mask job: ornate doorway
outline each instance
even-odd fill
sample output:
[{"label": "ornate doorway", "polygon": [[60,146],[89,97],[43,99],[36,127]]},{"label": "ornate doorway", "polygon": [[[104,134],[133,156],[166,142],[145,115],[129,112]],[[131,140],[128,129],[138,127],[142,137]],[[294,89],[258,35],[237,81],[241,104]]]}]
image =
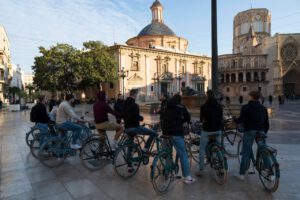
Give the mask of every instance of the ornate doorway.
[{"label": "ornate doorway", "polygon": [[300,69],[291,69],[283,78],[283,90],[285,95],[300,95],[300,78],[299,80],[300,74]]}]

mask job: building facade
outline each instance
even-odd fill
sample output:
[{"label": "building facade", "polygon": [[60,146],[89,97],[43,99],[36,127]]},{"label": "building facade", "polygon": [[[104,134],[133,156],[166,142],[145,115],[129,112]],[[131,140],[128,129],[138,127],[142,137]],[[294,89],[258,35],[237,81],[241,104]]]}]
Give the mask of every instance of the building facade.
[{"label": "building facade", "polygon": [[123,93],[128,94],[129,90],[134,88],[139,89],[139,101],[147,101],[156,100],[161,93],[174,94],[180,92],[182,87],[188,86],[196,91],[203,94],[207,88],[211,86],[211,58],[204,56],[188,53],[188,40],[177,36],[165,23],[163,17],[163,12],[164,8],[160,2],[156,0],[151,7],[152,15],[152,22],[143,29],[137,36],[130,39],[125,43],[128,45],[115,45],[110,48],[118,64],[118,69],[125,72],[126,77],[120,77],[117,83],[106,84],[105,89],[111,97],[115,97],[119,93]]},{"label": "building facade", "polygon": [[4,96],[4,86],[9,84],[12,77],[12,72],[11,67],[12,69],[10,54],[10,45],[9,40],[4,27],[2,26],[0,26],[0,98],[3,102]]},{"label": "building facade", "polygon": [[220,88],[221,92],[226,96],[233,98],[241,96],[247,96],[249,91],[256,90],[261,91],[263,96],[289,94],[300,95],[300,85],[297,78],[298,68],[300,68],[299,57],[298,53],[300,48],[299,44],[300,40],[299,34],[277,34],[271,37],[271,13],[266,9],[251,9],[239,13],[234,17],[233,38],[233,53],[219,56],[219,70],[221,83]]}]

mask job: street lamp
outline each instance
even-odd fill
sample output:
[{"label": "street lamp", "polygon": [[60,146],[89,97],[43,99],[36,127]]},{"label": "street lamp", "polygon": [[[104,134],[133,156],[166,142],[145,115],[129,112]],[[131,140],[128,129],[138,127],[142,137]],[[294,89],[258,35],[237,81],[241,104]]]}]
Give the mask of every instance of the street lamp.
[{"label": "street lamp", "polygon": [[123,66],[120,71],[119,69],[118,71],[119,77],[121,77],[123,81],[122,80],[123,94],[123,100],[125,98],[125,94],[124,90],[125,88],[124,84],[124,80],[128,75],[129,71],[127,69],[126,72]]}]

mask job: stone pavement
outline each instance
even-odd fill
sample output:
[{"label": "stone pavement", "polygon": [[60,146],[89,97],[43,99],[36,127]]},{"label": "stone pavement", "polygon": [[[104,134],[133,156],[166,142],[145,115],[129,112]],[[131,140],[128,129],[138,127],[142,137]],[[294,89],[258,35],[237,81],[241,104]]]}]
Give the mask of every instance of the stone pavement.
[{"label": "stone pavement", "polygon": [[[268,141],[274,147],[278,149],[278,159],[280,163],[281,172],[281,176],[279,188],[277,192],[273,194],[269,194],[264,191],[257,175],[249,175],[244,183],[234,179],[233,174],[238,168],[238,161],[233,159],[229,159],[229,175],[227,184],[223,186],[217,185],[209,172],[202,178],[197,178],[197,182],[192,185],[184,185],[181,180],[175,180],[172,185],[168,193],[164,195],[157,195],[154,191],[151,184],[149,175],[151,170],[149,166],[142,166],[137,174],[132,178],[128,180],[124,180],[117,175],[110,164],[106,165],[103,169],[92,173],[81,166],[78,157],[68,158],[62,166],[54,169],[50,169],[44,166],[30,154],[29,149],[24,142],[25,134],[32,125],[29,121],[29,112],[0,113],[0,199],[43,199],[47,200],[54,199],[125,199],[226,199],[234,200],[251,199],[281,199],[285,200],[290,199],[300,199],[300,183],[299,179],[300,175],[300,157],[298,152],[300,152],[300,104],[296,103],[290,103],[286,105],[276,108],[278,112],[275,118],[271,120],[271,130]],[[145,120],[149,122],[157,120],[157,116],[153,117],[146,115]],[[192,173],[196,171],[196,166],[192,165]]]}]

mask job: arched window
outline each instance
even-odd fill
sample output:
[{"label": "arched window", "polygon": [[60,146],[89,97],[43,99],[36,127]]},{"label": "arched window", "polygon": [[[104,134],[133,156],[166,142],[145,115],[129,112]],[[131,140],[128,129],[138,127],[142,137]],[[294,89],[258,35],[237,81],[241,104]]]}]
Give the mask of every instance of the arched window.
[{"label": "arched window", "polygon": [[238,76],[238,80],[239,82],[243,82],[243,73],[239,73]]},{"label": "arched window", "polygon": [[246,80],[247,82],[251,82],[251,74],[252,73],[248,72],[246,74]]},{"label": "arched window", "polygon": [[230,81],[230,75],[228,74],[226,74],[226,83],[229,83]]},{"label": "arched window", "polygon": [[185,73],[185,66],[183,64],[181,67],[181,73]]},{"label": "arched window", "polygon": [[261,81],[266,81],[266,74],[267,73],[263,72],[261,74]]},{"label": "arched window", "polygon": [[258,72],[254,72],[254,81],[259,81],[259,79]]},{"label": "arched window", "polygon": [[168,68],[166,64],[163,64],[162,69],[162,73],[167,73],[168,72]]},{"label": "arched window", "polygon": [[235,74],[231,74],[231,82],[234,83],[236,82],[236,75]]}]

